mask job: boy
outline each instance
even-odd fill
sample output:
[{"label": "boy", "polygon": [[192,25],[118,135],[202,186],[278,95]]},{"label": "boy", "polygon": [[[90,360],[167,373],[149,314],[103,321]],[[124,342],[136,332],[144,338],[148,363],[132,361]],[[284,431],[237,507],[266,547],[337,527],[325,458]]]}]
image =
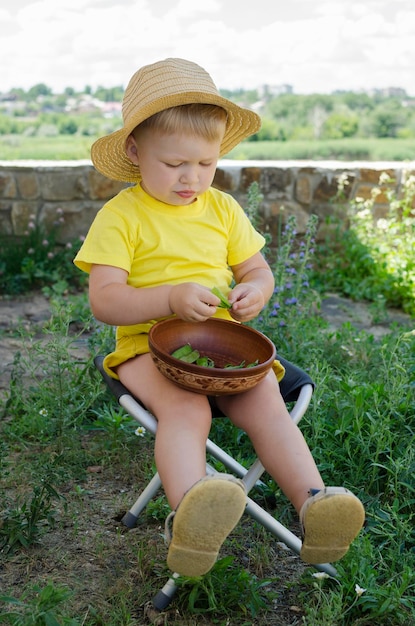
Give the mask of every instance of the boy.
[{"label": "boy", "polygon": [[[148,330],[156,321],[173,315],[198,324],[215,315],[244,322],[257,316],[273,293],[274,282],[271,270],[261,253],[265,239],[253,228],[242,209],[232,197],[211,187],[218,159],[260,128],[260,119],[254,112],[244,109],[220,96],[210,76],[199,65],[180,59],[167,59],[139,69],[130,80],[123,101],[124,128],[98,140],[92,147],[92,160],[97,170],[108,177],[136,184],[109,201],[99,212],[74,263],[90,275],[89,292],[92,311],[103,322],[117,326],[117,349],[105,358],[104,366],[110,375],[119,379],[158,419],[154,457],[172,513],[172,534],[166,563],[175,573],[191,576],[203,575],[213,567],[222,543],[240,519],[247,502],[243,482],[227,475],[206,476],[205,445],[212,419],[208,398],[179,388],[157,370],[148,351]],[[274,370],[253,389],[237,395],[215,397],[218,408],[249,436],[261,461],[299,513],[305,534],[300,556],[309,563],[331,562],[343,556],[363,524],[364,512],[361,502],[346,488],[326,488],[300,430],[292,422],[279,391],[278,381],[283,375],[283,368],[276,361]],[[215,285],[227,294],[232,306],[230,312],[219,309],[219,299],[210,291]]]}]

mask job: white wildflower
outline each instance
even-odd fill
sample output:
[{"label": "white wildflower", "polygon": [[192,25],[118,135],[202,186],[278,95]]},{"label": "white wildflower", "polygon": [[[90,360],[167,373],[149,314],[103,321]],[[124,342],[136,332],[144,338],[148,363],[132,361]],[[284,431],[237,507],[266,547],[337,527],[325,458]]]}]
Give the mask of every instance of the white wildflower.
[{"label": "white wildflower", "polygon": [[357,583],[355,586],[355,591],[357,596],[359,597],[363,595],[367,590],[368,589],[361,588]]},{"label": "white wildflower", "polygon": [[145,435],[146,431],[144,427],[143,426],[139,426],[135,431],[135,435],[141,437],[143,437]]},{"label": "white wildflower", "polygon": [[386,172],[382,172],[379,178],[379,184],[386,184],[390,183],[392,179],[391,179],[390,175]]},{"label": "white wildflower", "polygon": [[328,574],[325,572],[316,572],[312,574],[313,577],[319,580],[321,580],[325,579],[330,578],[329,574]]},{"label": "white wildflower", "polygon": [[377,227],[379,230],[383,230],[385,231],[387,230],[389,225],[387,220],[383,218],[379,218],[377,221]]}]

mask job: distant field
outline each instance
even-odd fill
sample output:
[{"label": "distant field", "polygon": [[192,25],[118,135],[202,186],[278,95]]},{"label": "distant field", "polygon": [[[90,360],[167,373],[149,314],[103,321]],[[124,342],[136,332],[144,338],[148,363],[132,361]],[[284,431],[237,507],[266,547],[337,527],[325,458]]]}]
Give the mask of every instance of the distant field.
[{"label": "distant field", "polygon": [[300,160],[304,159],[317,160],[333,160],[352,161],[356,160],[381,161],[415,161],[415,139],[342,139],[340,140],[304,141],[270,142],[245,142],[236,147],[230,154],[230,158],[254,160]]},{"label": "distant field", "polygon": [[93,141],[90,137],[81,137],[70,135],[61,135],[54,137],[28,137],[17,135],[8,135],[4,136],[0,136],[0,160],[81,160],[90,158],[90,147]]},{"label": "distant field", "polygon": [[[235,148],[227,157],[232,159],[263,160],[329,160],[410,161],[415,160],[415,139],[343,139],[341,140],[269,142],[244,142]],[[53,137],[27,137],[16,135],[0,136],[0,160],[77,160],[90,158],[90,147],[94,140],[93,138],[64,135]]]}]

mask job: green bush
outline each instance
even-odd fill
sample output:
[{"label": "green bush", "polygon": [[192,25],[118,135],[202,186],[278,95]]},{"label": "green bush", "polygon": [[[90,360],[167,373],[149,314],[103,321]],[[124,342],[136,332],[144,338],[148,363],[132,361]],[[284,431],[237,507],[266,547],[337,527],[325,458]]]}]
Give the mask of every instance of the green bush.
[{"label": "green bush", "polygon": [[85,284],[85,277],[77,270],[72,261],[82,242],[79,238],[73,242],[69,242],[65,245],[57,243],[57,235],[64,222],[62,209],[58,209],[55,222],[52,228],[48,230],[38,221],[34,215],[29,217],[26,233],[20,237],[15,237],[6,236],[0,237],[0,292],[8,294],[14,294],[23,293],[32,289],[60,284],[61,289],[71,289],[79,287]]},{"label": "green bush", "polygon": [[[392,189],[386,192],[388,200],[388,210],[383,218],[375,219],[373,207],[380,190],[377,186],[368,200],[356,199],[347,207],[347,216],[350,222],[347,231],[340,227],[336,237],[332,237],[319,246],[319,255],[320,263],[314,279],[326,290],[335,290],[358,300],[368,300],[399,308],[414,316],[415,312],[415,210],[414,206],[415,192],[415,176],[407,174],[399,196]],[[386,174],[381,174],[379,184],[388,184],[392,182]],[[341,186],[349,184],[346,175],[339,180],[341,194]]]}]

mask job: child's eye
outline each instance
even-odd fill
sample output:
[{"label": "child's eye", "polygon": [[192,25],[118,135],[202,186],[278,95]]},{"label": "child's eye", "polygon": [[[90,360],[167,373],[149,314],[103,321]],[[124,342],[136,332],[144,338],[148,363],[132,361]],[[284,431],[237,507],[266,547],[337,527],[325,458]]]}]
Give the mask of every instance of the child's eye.
[{"label": "child's eye", "polygon": [[179,166],[183,164],[181,163],[166,163],[168,162],[165,163],[166,167],[172,168],[176,168],[181,167]]}]

